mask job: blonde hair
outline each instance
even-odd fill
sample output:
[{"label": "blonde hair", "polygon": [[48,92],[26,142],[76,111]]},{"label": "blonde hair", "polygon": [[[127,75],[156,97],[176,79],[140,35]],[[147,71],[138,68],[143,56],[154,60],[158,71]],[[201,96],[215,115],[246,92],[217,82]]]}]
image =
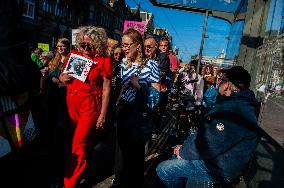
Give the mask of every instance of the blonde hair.
[{"label": "blonde hair", "polygon": [[[58,51],[55,53],[55,57],[50,61],[48,66],[50,71],[54,71],[55,70],[59,67],[62,62],[61,61],[62,57],[60,53]],[[66,38],[60,38],[58,39],[56,44],[60,43],[64,44],[67,48],[66,54],[67,53],[68,55],[70,48],[70,43],[68,39]]]},{"label": "blonde hair", "polygon": [[[138,54],[135,60],[135,62],[137,62],[140,67],[143,67],[147,60],[146,60],[143,51],[144,53],[144,48],[143,39],[142,35],[136,30],[132,28],[128,28],[122,35],[122,37],[125,36],[127,36],[132,39],[133,42],[140,44],[140,46],[141,47],[137,48]],[[126,68],[130,68],[132,65],[132,60],[131,62],[128,58],[127,61]]]},{"label": "blonde hair", "polygon": [[106,33],[104,29],[99,27],[91,26],[84,26],[79,28],[79,33],[77,33],[76,38],[76,43],[75,45],[78,50],[82,49],[81,48],[79,44],[84,42],[83,39],[85,35],[89,37],[91,40],[91,44],[93,47],[96,53],[96,56],[107,56],[107,40],[108,38]]}]

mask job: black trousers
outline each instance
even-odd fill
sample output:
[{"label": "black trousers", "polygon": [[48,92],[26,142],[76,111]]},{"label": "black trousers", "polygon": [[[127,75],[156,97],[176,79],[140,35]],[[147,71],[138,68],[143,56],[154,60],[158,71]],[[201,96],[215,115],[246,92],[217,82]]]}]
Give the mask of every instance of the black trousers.
[{"label": "black trousers", "polygon": [[118,176],[119,180],[123,186],[127,188],[131,188],[135,187],[136,188],[143,187],[144,181],[144,168],[145,146],[145,141],[141,139],[137,139],[138,136],[133,135],[133,129],[135,129],[138,120],[137,120],[131,115],[134,110],[132,105],[123,102],[118,106],[117,119],[117,140],[119,148],[121,152],[121,156],[119,161],[121,168],[119,169]]},{"label": "black trousers", "polygon": [[160,134],[163,128],[162,125],[162,118],[166,111],[166,107],[168,103],[168,92],[161,92],[160,95],[160,100],[158,106],[158,112],[157,109],[154,109],[153,113],[155,125],[155,132],[158,134]]}]

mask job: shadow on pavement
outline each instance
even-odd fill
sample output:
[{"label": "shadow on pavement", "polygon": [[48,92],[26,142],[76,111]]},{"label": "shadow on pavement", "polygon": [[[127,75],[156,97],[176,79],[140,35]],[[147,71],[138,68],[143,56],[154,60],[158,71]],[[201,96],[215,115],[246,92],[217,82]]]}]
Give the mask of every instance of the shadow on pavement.
[{"label": "shadow on pavement", "polygon": [[[49,153],[43,148],[31,146],[0,158],[0,188],[22,187],[35,188],[49,188],[54,174],[56,173],[52,167]],[[283,148],[263,130],[263,137],[255,152],[254,159],[250,166],[249,170],[244,176],[247,187],[254,188],[280,188],[284,187],[284,153]],[[94,146],[93,161],[94,161],[86,173],[81,187],[104,188],[110,187],[114,172],[114,147],[115,143],[113,129],[107,132],[98,134],[94,136],[95,148]],[[164,128],[162,132],[155,141],[150,141],[147,146],[147,151],[145,159],[145,188],[162,188],[164,187],[156,174],[156,167],[160,162],[170,158],[173,151],[172,147],[179,142],[173,134],[175,119],[173,115],[169,113],[164,120]]]}]

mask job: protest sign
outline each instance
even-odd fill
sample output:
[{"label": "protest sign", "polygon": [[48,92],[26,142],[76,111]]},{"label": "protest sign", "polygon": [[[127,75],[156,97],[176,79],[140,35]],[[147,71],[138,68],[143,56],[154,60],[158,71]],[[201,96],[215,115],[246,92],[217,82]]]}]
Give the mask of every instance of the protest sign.
[{"label": "protest sign", "polygon": [[46,52],[49,51],[49,44],[47,43],[38,43],[38,48],[39,48]]},{"label": "protest sign", "polygon": [[132,21],[126,20],[125,19],[124,26],[123,32],[124,32],[129,28],[133,28],[137,30],[143,35],[145,31],[146,27],[146,26],[145,22]]}]

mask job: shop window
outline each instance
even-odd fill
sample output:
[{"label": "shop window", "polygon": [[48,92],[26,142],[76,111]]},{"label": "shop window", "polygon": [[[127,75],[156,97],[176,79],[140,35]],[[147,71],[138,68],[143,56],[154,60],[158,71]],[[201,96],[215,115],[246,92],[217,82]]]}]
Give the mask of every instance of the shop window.
[{"label": "shop window", "polygon": [[61,4],[59,0],[57,0],[55,6],[55,14],[56,16],[60,16],[61,15],[63,10],[62,11],[62,7]]}]

